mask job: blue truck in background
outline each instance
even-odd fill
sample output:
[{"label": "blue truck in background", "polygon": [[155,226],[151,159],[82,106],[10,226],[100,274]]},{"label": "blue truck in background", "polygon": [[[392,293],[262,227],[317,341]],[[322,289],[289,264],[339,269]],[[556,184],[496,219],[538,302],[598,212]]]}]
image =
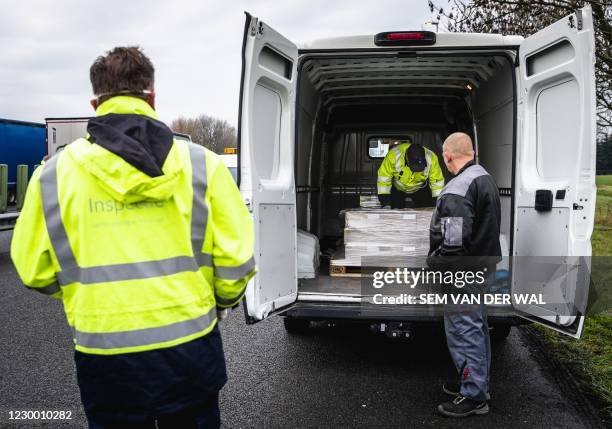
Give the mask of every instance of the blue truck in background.
[{"label": "blue truck in background", "polygon": [[[22,201],[20,201],[27,185],[27,181],[33,172],[36,165],[40,164],[47,152],[46,133],[46,124],[6,119],[0,119],[0,231],[12,228],[17,218]],[[25,167],[17,167],[21,165],[27,166],[27,173]]]},{"label": "blue truck in background", "polygon": [[[81,137],[85,136],[89,117],[71,117],[69,118],[45,118],[45,124],[4,119],[0,119],[0,231],[9,229],[13,227],[18,216],[28,182],[36,166],[41,163],[45,156],[52,156],[64,149],[66,145]],[[191,137],[186,134],[175,133],[175,139],[191,141]]]}]

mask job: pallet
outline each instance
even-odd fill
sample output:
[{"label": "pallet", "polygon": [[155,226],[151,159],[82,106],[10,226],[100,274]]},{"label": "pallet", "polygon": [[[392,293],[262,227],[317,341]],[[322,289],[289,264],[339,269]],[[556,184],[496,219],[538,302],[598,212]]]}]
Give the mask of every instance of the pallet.
[{"label": "pallet", "polygon": [[358,266],[334,265],[330,264],[329,271],[330,276],[335,277],[362,277],[362,267]]}]

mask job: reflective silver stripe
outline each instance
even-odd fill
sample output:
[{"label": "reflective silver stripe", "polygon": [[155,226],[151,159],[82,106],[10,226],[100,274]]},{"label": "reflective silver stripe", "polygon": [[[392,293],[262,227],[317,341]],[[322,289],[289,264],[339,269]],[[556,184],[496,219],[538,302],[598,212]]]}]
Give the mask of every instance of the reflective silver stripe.
[{"label": "reflective silver stripe", "polygon": [[102,333],[94,333],[75,330],[75,341],[77,346],[100,349],[113,349],[151,345],[171,341],[195,334],[204,330],[209,327],[216,319],[216,309],[214,306],[205,314],[196,318],[158,327],[116,332]]},{"label": "reflective silver stripe", "polygon": [[440,189],[438,190],[433,190],[432,193],[432,197],[437,197],[441,194],[442,190]]},{"label": "reflective silver stripe", "polygon": [[377,193],[380,194],[389,194],[391,191],[391,186],[378,186],[377,189]]},{"label": "reflective silver stripe", "polygon": [[432,189],[433,188],[440,188],[440,189],[444,187],[444,180],[441,180],[439,181],[431,184]]},{"label": "reflective silver stripe", "polygon": [[377,182],[385,183],[389,183],[393,180],[392,179],[391,177],[382,176],[378,176],[377,178]]},{"label": "reflective silver stripe", "polygon": [[443,226],[444,234],[444,244],[448,246],[453,246],[457,247],[463,245],[463,217],[444,217],[440,220]]},{"label": "reflective silver stripe", "polygon": [[208,215],[208,211],[205,200],[207,186],[205,149],[201,146],[189,142],[189,148],[192,170],[192,188],[193,192],[192,203],[191,238],[194,257],[199,261],[201,257],[205,235]]},{"label": "reflective silver stripe", "polygon": [[429,173],[431,166],[432,152],[425,148],[426,166],[424,173],[425,176],[429,176]]},{"label": "reflective silver stripe", "polygon": [[61,217],[59,202],[57,178],[57,162],[60,155],[58,154],[50,158],[45,164],[40,179],[41,194],[43,211],[47,229],[52,246],[62,270],[77,267],[77,263],[70,245]]},{"label": "reflective silver stripe", "polygon": [[212,267],[213,263],[212,262],[212,255],[207,253],[200,253],[195,255],[195,258],[197,262],[199,267],[208,266],[208,267]]},{"label": "reflective silver stripe", "polygon": [[481,165],[474,164],[467,168],[457,176],[450,180],[446,185],[441,194],[441,195],[452,194],[458,195],[464,197],[466,194],[472,182],[477,178],[484,175],[489,175]]},{"label": "reflective silver stripe", "polygon": [[400,150],[398,146],[397,146],[392,150],[394,151],[396,156],[395,165],[396,170],[398,173],[401,172],[401,158]]},{"label": "reflective silver stripe", "polygon": [[397,180],[393,183],[402,191],[408,193],[412,193],[418,191],[421,187],[420,185],[408,186],[404,184],[398,180]]},{"label": "reflective silver stripe", "polygon": [[166,276],[189,271],[196,271],[202,266],[212,266],[212,255],[202,252],[208,214],[205,199],[207,185],[206,178],[205,152],[203,147],[190,143],[189,149],[192,166],[193,205],[192,211],[191,234],[192,246],[195,256],[181,256],[165,259],[122,264],[117,264],[87,267],[78,266],[69,242],[65,228],[61,218],[59,203],[57,175],[57,165],[58,155],[51,158],[44,166],[40,181],[43,210],[47,229],[51,243],[62,271],[58,272],[56,276],[60,285],[66,285],[76,282],[84,284],[141,279]]},{"label": "reflective silver stripe", "polygon": [[39,287],[27,286],[26,287],[30,289],[41,293],[47,295],[52,295],[60,291],[61,290],[59,284],[55,282],[51,284],[43,287]]},{"label": "reflective silver stripe", "polygon": [[214,265],[214,276],[221,279],[230,280],[239,280],[243,278],[252,272],[255,267],[255,261],[253,257],[252,257],[244,263],[238,266],[222,266]]},{"label": "reflective silver stripe", "polygon": [[61,285],[67,285],[76,282],[80,283],[84,285],[104,282],[108,282],[143,279],[166,276],[189,271],[194,272],[200,269],[193,257],[189,256],[179,256],[165,259],[131,263],[117,264],[88,267],[75,267],[71,269],[63,270],[57,273],[57,278]]}]

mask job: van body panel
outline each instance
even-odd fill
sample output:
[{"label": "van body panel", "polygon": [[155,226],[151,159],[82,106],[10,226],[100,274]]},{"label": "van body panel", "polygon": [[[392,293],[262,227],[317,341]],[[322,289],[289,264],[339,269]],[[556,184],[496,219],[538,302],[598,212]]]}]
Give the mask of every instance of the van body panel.
[{"label": "van body panel", "polygon": [[[514,234],[513,293],[542,294],[545,305],[522,305],[515,308],[525,317],[577,338],[581,335],[588,295],[591,248],[590,238],[593,231],[596,189],[595,178],[596,127],[595,120],[594,34],[591,8],[588,6],[525,39],[519,49],[520,65],[517,70],[519,83],[518,116],[518,135]],[[546,196],[553,201],[543,208],[541,203]]]},{"label": "van body panel", "polygon": [[[469,47],[510,46],[520,45],[524,37],[511,35],[507,36],[496,34],[474,33],[436,33],[436,39],[435,48],[441,48],[450,47],[454,48]],[[382,47],[378,46],[374,43],[375,35],[359,35],[355,36],[340,37],[320,39],[305,42],[299,45],[300,50],[320,50],[361,49],[398,49],[395,47]],[[430,46],[413,46],[417,49],[426,49],[431,48]]]},{"label": "van body panel", "polygon": [[296,71],[298,51],[295,45],[260,20],[247,14],[245,25],[245,36],[243,50],[243,76],[241,92],[240,133],[238,148],[240,155],[240,191],[253,215],[255,228],[255,255],[259,273],[250,281],[245,294],[245,309],[248,323],[262,320],[270,314],[295,301],[297,297],[297,258],[296,209],[294,167],[294,138]]}]

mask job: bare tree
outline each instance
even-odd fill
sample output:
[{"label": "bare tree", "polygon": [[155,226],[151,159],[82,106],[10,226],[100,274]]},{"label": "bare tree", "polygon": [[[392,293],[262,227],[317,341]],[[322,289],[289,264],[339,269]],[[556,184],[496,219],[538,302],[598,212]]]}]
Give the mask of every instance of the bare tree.
[{"label": "bare tree", "polygon": [[509,34],[514,34],[526,37],[546,26],[570,14],[587,3],[592,5],[595,29],[596,51],[597,117],[600,133],[606,133],[612,126],[612,0],[589,1],[565,0],[475,0],[471,1],[447,0],[446,5],[442,6],[438,2],[428,1],[430,10],[443,29],[453,32],[475,32]]},{"label": "bare tree", "polygon": [[226,121],[203,114],[195,118],[190,118],[180,117],[171,122],[171,129],[175,132],[189,134],[193,142],[204,146],[217,153],[222,153],[225,148],[236,147],[237,142],[236,129]]}]

